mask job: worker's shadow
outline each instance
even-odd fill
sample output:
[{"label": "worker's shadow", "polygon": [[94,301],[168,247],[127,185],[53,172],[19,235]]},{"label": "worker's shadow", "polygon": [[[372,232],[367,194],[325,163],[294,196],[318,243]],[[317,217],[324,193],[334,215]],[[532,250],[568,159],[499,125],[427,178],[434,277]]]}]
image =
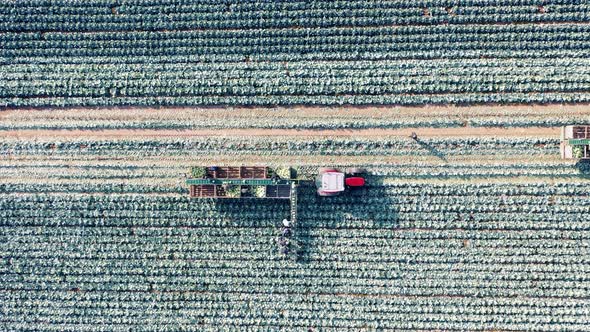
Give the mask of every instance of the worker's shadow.
[{"label": "worker's shadow", "polygon": [[437,157],[445,162],[448,162],[444,153],[443,153],[427,142],[423,141],[418,138],[415,141],[420,147],[426,150],[432,155],[436,157]]},{"label": "worker's shadow", "polygon": [[353,249],[349,246],[356,246],[355,239],[377,229],[382,230],[393,230],[399,228],[399,214],[397,201],[394,194],[385,192],[381,186],[370,186],[343,193],[341,197],[318,197],[315,191],[315,187],[300,187],[299,202],[299,214],[294,234],[298,247],[296,253],[298,262],[305,263],[318,259],[323,259],[323,255],[333,256],[325,259],[336,259],[339,251],[348,252]]}]

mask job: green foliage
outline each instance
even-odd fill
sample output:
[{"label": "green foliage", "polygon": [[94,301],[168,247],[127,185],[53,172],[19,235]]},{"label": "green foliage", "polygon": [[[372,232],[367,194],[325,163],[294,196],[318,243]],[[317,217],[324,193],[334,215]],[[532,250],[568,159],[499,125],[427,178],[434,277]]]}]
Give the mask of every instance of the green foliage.
[{"label": "green foliage", "polygon": [[224,187],[225,192],[227,197],[236,198],[241,196],[241,186],[235,185],[229,185]]},{"label": "green foliage", "polygon": [[266,197],[266,186],[254,186],[251,188],[255,197],[263,198]]},{"label": "green foliage", "polygon": [[590,102],[590,27],[584,23],[590,21],[590,5],[580,0],[549,1],[541,6],[539,0],[473,1],[452,2],[440,0],[420,2],[356,0],[350,1],[196,1],[115,1],[93,0],[83,6],[67,1],[23,1],[0,5],[0,57],[2,65],[0,80],[0,107],[67,106],[251,105],[338,104],[436,104],[552,102]]},{"label": "green foliage", "polygon": [[[430,148],[467,157],[465,162],[408,162],[359,165],[334,165],[344,169],[351,166],[366,168],[371,177],[368,188],[326,200],[317,198],[313,184],[300,184],[298,219],[292,238],[296,261],[286,260],[276,251],[280,222],[290,214],[288,201],[272,199],[189,199],[186,186],[177,183],[186,176],[187,163],[133,164],[119,162],[121,156],[166,158],[191,153],[251,155],[321,154],[382,156],[387,155],[429,155],[424,147],[403,139],[357,139],[323,138],[300,140],[247,138],[183,140],[63,140],[56,151],[46,148],[57,141],[1,139],[0,149],[31,158],[26,164],[8,160],[1,167],[4,183],[0,184],[0,255],[0,284],[13,289],[0,300],[0,310],[19,322],[6,321],[7,330],[34,330],[40,320],[50,330],[95,330],[86,324],[109,320],[106,329],[115,331],[122,323],[150,331],[194,329],[194,321],[203,320],[202,329],[224,326],[280,329],[319,326],[323,329],[386,330],[530,330],[532,325],[538,330],[585,330],[587,309],[578,299],[590,297],[588,281],[590,210],[587,184],[572,163],[555,161],[481,162],[481,156],[519,155],[558,156],[558,139],[457,137],[424,139]],[[148,303],[152,311],[138,324],[137,310]],[[90,158],[81,168],[62,160]],[[239,196],[240,186],[227,187],[228,197]],[[312,175],[317,164],[296,168]],[[258,196],[262,187],[252,187],[253,195]],[[98,155],[105,159],[90,163]]]},{"label": "green foliage", "polygon": [[[578,299],[590,296],[587,279],[589,255],[587,249],[590,205],[587,198],[587,184],[570,175],[564,182],[440,183],[409,181],[373,186],[359,196],[345,195],[323,200],[316,198],[313,186],[301,186],[299,224],[293,235],[302,245],[305,262],[285,261],[276,251],[277,224],[289,211],[288,203],[272,200],[193,201],[183,195],[96,195],[64,193],[4,193],[0,195],[0,235],[7,240],[0,243],[3,256],[0,283],[11,287],[0,307],[12,317],[23,317],[22,323],[6,322],[8,328],[36,325],[25,318],[34,316],[44,320],[47,327],[62,331],[64,320],[74,327],[108,318],[116,318],[118,323],[136,324],[136,308],[149,304],[157,307],[148,320],[157,331],[162,323],[192,328],[185,318],[206,319],[204,326],[216,329],[221,323],[231,326],[246,324],[287,328],[293,325],[320,326],[336,329],[362,328],[373,323],[376,329],[408,330],[409,325],[423,330],[444,329],[486,330],[490,327],[528,329],[531,318],[559,311],[565,313],[534,324],[541,330],[584,330],[586,307]],[[371,165],[370,172],[389,180],[407,169],[407,165]],[[448,171],[455,179],[461,179],[462,166],[449,165],[430,168]],[[179,318],[169,303],[192,308]],[[559,172],[551,165],[538,165],[535,169]],[[270,315],[279,305],[285,316]],[[498,321],[492,310],[498,310],[506,321]],[[240,306],[245,300],[253,303],[247,307]],[[404,310],[396,315],[388,314],[400,308]],[[38,307],[51,300],[51,307]],[[428,316],[437,311],[435,322]],[[371,294],[348,297],[342,294]]]},{"label": "green foliage", "polygon": [[[336,155],[340,156],[379,155],[428,155],[432,156],[449,154],[460,155],[476,155],[484,152],[488,155],[511,155],[520,154],[525,148],[529,155],[559,154],[559,138],[553,138],[502,137],[444,138],[425,138],[420,140],[420,144],[406,138],[395,137],[391,138],[342,138],[338,137],[298,139],[280,137],[272,140],[258,137],[230,137],[228,138],[188,139],[142,140],[106,140],[102,141],[72,140],[59,143],[59,149],[53,150],[48,149],[49,144],[42,142],[30,142],[12,141],[0,142],[0,149],[12,151],[12,155],[45,155],[50,153],[56,155],[69,155],[73,153],[80,156],[100,154],[110,156],[130,156],[138,154],[156,156],[165,156],[209,155],[220,153],[232,154],[249,153],[260,155]],[[79,145],[87,145],[86,149],[81,150]]]},{"label": "green foliage", "polygon": [[204,178],[207,172],[206,167],[197,166],[193,166],[190,170],[191,176],[193,178]]},{"label": "green foliage", "polygon": [[292,177],[293,172],[291,167],[278,167],[274,169],[275,174],[281,178],[282,179],[291,179]]},{"label": "green foliage", "polygon": [[572,154],[573,158],[578,158],[578,159],[583,157],[584,151],[583,152],[584,147],[582,146],[573,146],[572,149]]}]

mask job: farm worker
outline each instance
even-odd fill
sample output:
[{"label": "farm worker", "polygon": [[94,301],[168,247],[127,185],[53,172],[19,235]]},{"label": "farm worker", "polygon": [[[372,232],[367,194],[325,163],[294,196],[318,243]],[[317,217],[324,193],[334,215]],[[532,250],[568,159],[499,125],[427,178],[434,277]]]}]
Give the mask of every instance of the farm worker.
[{"label": "farm worker", "polygon": [[286,228],[283,228],[282,232],[282,236],[284,237],[288,237],[291,233],[291,231],[289,227],[284,227]]},{"label": "farm worker", "polygon": [[286,227],[290,227],[290,221],[286,219],[282,219],[284,220],[282,221],[284,226]]},{"label": "farm worker", "polygon": [[415,140],[419,139],[418,138],[417,134],[414,132],[411,133],[411,138]]},{"label": "farm worker", "polygon": [[280,237],[278,242],[281,247],[285,247],[289,246],[289,240],[283,237]]}]

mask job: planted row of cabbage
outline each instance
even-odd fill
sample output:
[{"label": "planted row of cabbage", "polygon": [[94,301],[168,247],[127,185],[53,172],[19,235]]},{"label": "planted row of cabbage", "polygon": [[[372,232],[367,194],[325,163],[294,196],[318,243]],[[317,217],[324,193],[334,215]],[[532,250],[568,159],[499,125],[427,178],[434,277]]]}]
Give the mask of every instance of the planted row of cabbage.
[{"label": "planted row of cabbage", "polygon": [[88,156],[96,155],[107,156],[144,156],[215,155],[219,154],[228,155],[253,154],[262,155],[362,155],[370,156],[381,155],[431,155],[442,159],[449,155],[541,155],[545,154],[558,155],[559,140],[552,138],[529,138],[525,137],[513,138],[480,137],[464,138],[424,138],[417,141],[402,137],[349,139],[345,138],[315,138],[297,139],[278,137],[272,140],[262,137],[238,137],[224,138],[210,137],[204,140],[200,138],[151,140],[82,140],[74,139],[60,142],[52,141],[39,141],[6,140],[0,143],[0,148],[7,155],[45,155]]},{"label": "planted row of cabbage", "polygon": [[[85,7],[75,3],[26,1],[0,5],[0,30],[13,32],[32,31],[98,31],[220,29],[284,28],[301,27],[362,26],[396,25],[461,24],[563,22],[588,22],[590,9],[584,1],[577,0],[555,1],[505,1],[491,2],[463,1],[459,4],[446,1],[424,1],[409,3],[364,0],[340,2],[308,1],[250,2],[218,2],[212,1],[200,3],[179,1],[157,3],[136,1],[130,2],[89,1]],[[47,9],[53,13],[48,16]]]},{"label": "planted row of cabbage", "polygon": [[557,25],[525,25],[455,26],[451,25],[433,26],[363,28],[337,28],[278,30],[227,30],[168,32],[137,32],[121,33],[109,32],[88,34],[84,33],[8,33],[0,35],[0,57],[69,56],[118,56],[122,57],[141,56],[194,55],[233,55],[336,52],[398,52],[402,51],[419,52],[434,48],[447,51],[492,50],[581,50],[588,49],[588,26],[583,24],[561,24]]},{"label": "planted row of cabbage", "polygon": [[[572,163],[546,163],[540,162],[489,164],[479,164],[457,163],[443,165],[417,162],[408,164],[388,165],[357,165],[369,170],[371,182],[380,181],[410,179],[461,179],[474,178],[487,179],[516,177],[561,178],[565,181],[570,178],[578,176],[582,177],[588,173],[587,169]],[[147,182],[156,179],[184,179],[188,174],[188,168],[182,165],[159,166],[153,165],[145,166],[129,165],[90,166],[86,165],[76,166],[68,166],[61,164],[51,164],[35,163],[31,165],[0,165],[0,178],[8,179],[15,178],[39,178],[67,180],[90,179],[102,179],[106,181],[110,181],[145,178]],[[310,165],[311,169],[298,168],[300,172],[316,172],[318,167]]]},{"label": "planted row of cabbage", "polygon": [[[288,211],[288,204],[274,201],[192,201],[185,197],[154,197],[142,195],[2,195],[0,214],[9,224],[0,225],[1,281],[12,289],[3,293],[2,310],[10,317],[1,321],[9,327],[25,327],[42,319],[49,329],[67,325],[84,329],[86,324],[107,318],[113,329],[132,327],[139,320],[157,330],[167,324],[182,325],[187,315],[177,316],[178,309],[202,321],[203,327],[220,325],[287,328],[310,326],[329,328],[361,327],[370,320],[375,328],[474,328],[522,328],[575,330],[587,323],[585,299],[590,292],[588,244],[590,229],[584,183],[548,185],[548,183],[459,185],[400,184],[369,188],[365,191],[325,201],[315,197],[311,187],[302,187],[299,235],[303,262],[282,261],[275,244],[279,221]],[[517,208],[509,212],[485,212],[496,208],[503,199],[506,194],[505,208]],[[556,200],[543,211],[530,212],[528,206],[542,209],[551,194]],[[275,314],[276,305],[282,308],[284,315]],[[364,294],[358,298],[346,294]],[[359,196],[366,201],[358,205]],[[317,315],[318,309],[328,315]]]},{"label": "planted row of cabbage", "polygon": [[[69,96],[55,97],[41,96],[29,98],[0,98],[0,108],[29,107],[49,107],[132,106],[183,106],[206,105],[228,105],[255,106],[298,105],[392,105],[454,104],[459,105],[510,103],[514,104],[535,103],[590,103],[590,93],[579,91],[562,92],[558,91],[543,91],[504,93],[456,93],[430,94],[355,95],[279,95],[235,96],[229,95],[207,96],[156,96],[132,97],[112,96],[117,94],[116,90],[112,90],[111,97],[81,97]],[[48,93],[52,93],[49,89]]]}]

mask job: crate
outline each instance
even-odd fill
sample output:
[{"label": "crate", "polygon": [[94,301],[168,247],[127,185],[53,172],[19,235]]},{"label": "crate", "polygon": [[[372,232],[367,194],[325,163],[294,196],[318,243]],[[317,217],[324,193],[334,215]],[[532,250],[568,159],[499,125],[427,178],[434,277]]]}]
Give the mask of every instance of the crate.
[{"label": "crate", "polygon": [[240,178],[249,179],[263,179],[268,177],[268,174],[267,167],[244,167],[244,166],[240,168]]},{"label": "crate", "polygon": [[193,197],[215,197],[216,195],[215,189],[215,185],[191,185],[190,188],[190,196]]},{"label": "crate", "polygon": [[268,177],[268,172],[267,167],[256,167],[242,166],[240,167],[216,167],[214,171],[212,167],[207,167],[207,176],[211,178],[226,179],[264,179]]},{"label": "crate", "polygon": [[269,198],[289,198],[290,196],[291,190],[291,186],[289,185],[269,185],[271,186],[267,186],[266,193],[266,197]]},{"label": "crate", "polygon": [[574,126],[573,129],[573,138],[576,139],[585,139],[589,138],[589,126]]}]

